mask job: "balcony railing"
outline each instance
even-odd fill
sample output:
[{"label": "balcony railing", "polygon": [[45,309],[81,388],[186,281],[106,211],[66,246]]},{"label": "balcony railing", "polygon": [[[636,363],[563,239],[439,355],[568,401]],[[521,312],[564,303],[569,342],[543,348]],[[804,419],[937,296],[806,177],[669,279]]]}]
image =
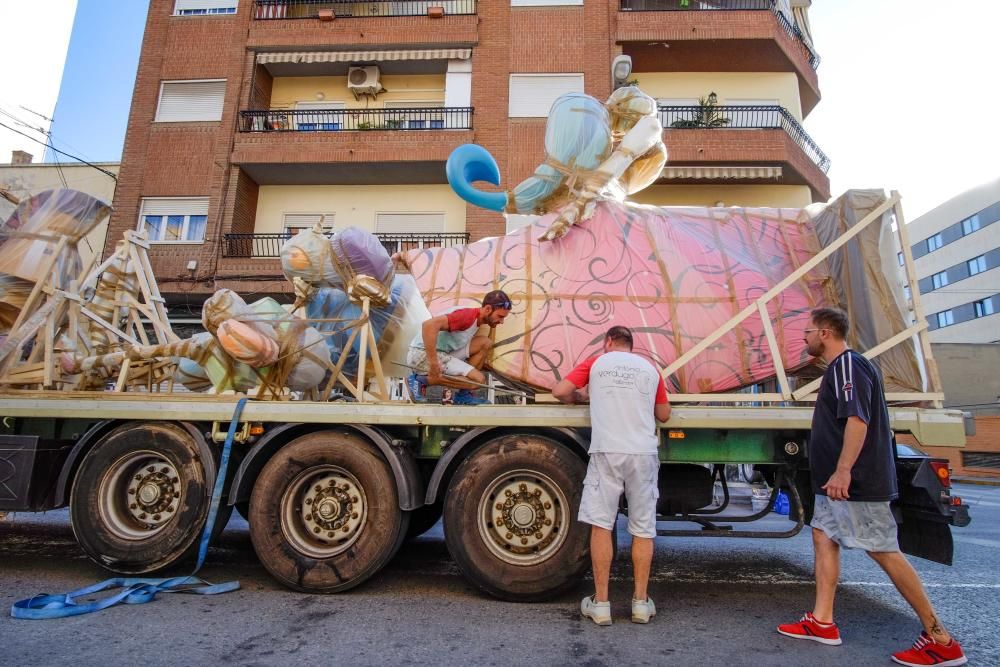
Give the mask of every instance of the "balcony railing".
[{"label": "balcony railing", "polygon": [[811,46],[797,25],[778,8],[777,0],[712,0],[708,1],[690,0],[619,0],[619,11],[686,11],[769,10],[774,13],[779,23],[787,34],[798,40],[812,68],[817,69],[820,62],[820,57]]},{"label": "balcony railing", "polygon": [[[292,233],[253,234],[238,233],[229,233],[224,235],[223,252],[224,257],[235,258],[278,258],[281,246],[292,237]],[[376,233],[376,236],[390,254],[397,252],[423,248],[448,247],[469,243],[469,233]]]},{"label": "balcony railing", "polygon": [[292,131],[332,131],[472,129],[473,107],[441,107],[434,108],[349,109],[309,110],[245,110],[240,112],[240,132]]},{"label": "balcony railing", "polygon": [[664,128],[670,130],[699,129],[783,129],[818,167],[823,173],[827,173],[830,167],[830,160],[806,132],[795,118],[785,108],[777,106],[659,106],[659,118]]},{"label": "balcony railing", "polygon": [[316,18],[321,10],[331,10],[336,18],[390,17],[407,16],[426,16],[430,7],[441,7],[445,15],[475,15],[477,10],[477,0],[413,0],[371,1],[363,2],[356,0],[255,0],[255,9],[254,18],[259,20]]}]

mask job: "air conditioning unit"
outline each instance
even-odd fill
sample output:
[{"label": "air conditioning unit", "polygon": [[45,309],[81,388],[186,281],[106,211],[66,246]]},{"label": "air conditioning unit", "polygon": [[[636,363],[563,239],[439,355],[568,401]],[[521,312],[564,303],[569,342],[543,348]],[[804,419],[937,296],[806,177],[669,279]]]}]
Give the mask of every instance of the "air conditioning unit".
[{"label": "air conditioning unit", "polygon": [[378,66],[373,65],[371,66],[350,66],[348,72],[348,87],[356,96],[365,94],[376,95],[383,91],[379,80],[380,72]]}]

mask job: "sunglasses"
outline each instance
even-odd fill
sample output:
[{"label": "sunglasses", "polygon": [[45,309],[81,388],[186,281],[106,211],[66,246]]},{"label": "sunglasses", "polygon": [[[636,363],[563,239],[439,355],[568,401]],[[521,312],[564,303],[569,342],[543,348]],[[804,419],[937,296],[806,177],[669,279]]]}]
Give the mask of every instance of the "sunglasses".
[{"label": "sunglasses", "polygon": [[827,328],[808,328],[803,330],[803,333],[808,333],[812,332],[830,330]]}]

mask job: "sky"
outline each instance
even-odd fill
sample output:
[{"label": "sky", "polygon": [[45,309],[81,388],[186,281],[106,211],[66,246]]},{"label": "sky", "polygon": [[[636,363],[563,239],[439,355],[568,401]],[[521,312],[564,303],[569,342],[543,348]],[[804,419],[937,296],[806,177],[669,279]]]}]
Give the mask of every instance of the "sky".
[{"label": "sky", "polygon": [[[938,0],[813,0],[809,13],[816,48],[822,59],[818,72],[822,100],[802,124],[831,160],[831,190],[834,197],[847,188],[899,189],[908,221],[971,187],[1000,175],[1000,125],[991,117],[1000,113],[1000,87],[995,84],[1000,0],[967,0],[949,3]],[[43,120],[19,108],[23,106],[55,119],[51,129],[55,147],[91,161],[120,160],[147,7],[147,0],[0,0],[0,62],[18,64],[5,69],[0,86],[0,123],[14,125],[4,111],[32,124],[47,125]],[[0,127],[0,162],[8,162],[11,148],[26,150],[40,159],[44,147]],[[80,5],[65,70],[63,66],[75,6]],[[15,124],[36,138],[41,136]],[[55,106],[61,80],[63,89]]]}]

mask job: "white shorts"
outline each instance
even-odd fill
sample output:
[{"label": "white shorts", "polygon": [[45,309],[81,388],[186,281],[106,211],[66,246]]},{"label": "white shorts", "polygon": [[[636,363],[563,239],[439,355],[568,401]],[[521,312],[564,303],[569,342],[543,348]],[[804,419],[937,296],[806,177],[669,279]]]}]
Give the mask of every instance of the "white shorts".
[{"label": "white shorts", "polygon": [[810,525],[826,534],[831,540],[846,548],[857,548],[869,552],[898,552],[897,525],[891,511],[889,502],[849,501],[833,501],[823,495],[816,495],[813,518]]},{"label": "white shorts", "polygon": [[629,517],[628,530],[633,536],[651,538],[656,537],[656,503],[659,495],[657,484],[659,461],[657,454],[592,453],[590,457],[578,517],[579,521],[607,529],[613,530],[618,511],[620,497],[624,491],[627,500]]},{"label": "white shorts", "polygon": [[[457,377],[467,377],[471,371],[476,369],[465,361],[469,355],[469,346],[465,348],[448,353],[438,351],[438,358],[442,367],[442,372],[446,375]],[[419,373],[426,374],[430,371],[425,348],[421,347],[409,347],[407,355],[407,364]]]}]

